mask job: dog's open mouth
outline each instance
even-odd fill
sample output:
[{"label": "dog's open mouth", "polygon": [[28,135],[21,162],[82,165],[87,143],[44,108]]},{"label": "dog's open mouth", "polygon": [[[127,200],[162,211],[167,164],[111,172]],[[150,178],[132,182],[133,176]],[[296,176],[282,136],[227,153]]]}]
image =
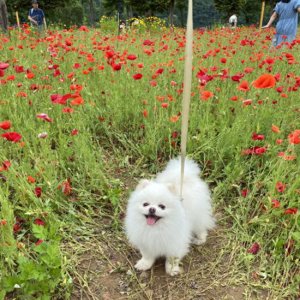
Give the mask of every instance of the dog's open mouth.
[{"label": "dog's open mouth", "polygon": [[161,217],[151,214],[147,215],[145,215],[147,222],[148,225],[154,225],[160,218],[161,220]]}]

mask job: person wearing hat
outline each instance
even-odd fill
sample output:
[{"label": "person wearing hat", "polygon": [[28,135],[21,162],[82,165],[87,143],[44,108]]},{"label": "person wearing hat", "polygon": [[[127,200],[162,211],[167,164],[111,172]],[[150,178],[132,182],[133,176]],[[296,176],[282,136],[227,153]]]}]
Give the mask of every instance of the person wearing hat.
[{"label": "person wearing hat", "polygon": [[40,31],[43,30],[44,19],[45,17],[43,10],[38,7],[38,2],[37,0],[33,0],[32,3],[32,7],[29,11],[28,18],[30,21],[32,26]]}]

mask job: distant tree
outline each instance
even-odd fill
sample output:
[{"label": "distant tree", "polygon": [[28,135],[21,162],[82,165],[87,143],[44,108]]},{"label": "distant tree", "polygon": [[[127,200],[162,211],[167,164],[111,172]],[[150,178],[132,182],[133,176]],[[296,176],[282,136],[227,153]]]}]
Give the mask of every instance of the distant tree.
[{"label": "distant tree", "polygon": [[8,17],[6,4],[4,0],[0,0],[0,29],[1,27],[3,31],[6,32],[8,28]]},{"label": "distant tree", "polygon": [[215,4],[213,0],[195,0],[194,3],[194,11],[193,15],[194,19],[194,26],[197,27],[210,27],[214,25],[215,23],[219,23],[220,21],[220,17],[218,12],[215,6]]},{"label": "distant tree", "polygon": [[227,17],[226,18],[235,13],[236,14],[238,14],[240,11],[244,3],[244,0],[238,0],[234,1],[230,0],[214,0],[216,8],[221,14],[222,12],[223,17]]},{"label": "distant tree", "polygon": [[250,24],[252,23],[256,24],[259,22],[260,16],[261,5],[261,1],[246,1],[244,0],[238,13],[244,19],[244,23],[246,24]]},{"label": "distant tree", "polygon": [[[214,0],[215,5],[217,9],[223,18],[227,20],[227,19],[232,13],[238,14],[239,21],[245,24],[258,23],[260,16],[262,1],[252,0],[238,0],[234,1],[228,0]],[[269,0],[265,2],[266,6],[265,7],[265,19],[269,17],[268,15],[278,0]]]}]

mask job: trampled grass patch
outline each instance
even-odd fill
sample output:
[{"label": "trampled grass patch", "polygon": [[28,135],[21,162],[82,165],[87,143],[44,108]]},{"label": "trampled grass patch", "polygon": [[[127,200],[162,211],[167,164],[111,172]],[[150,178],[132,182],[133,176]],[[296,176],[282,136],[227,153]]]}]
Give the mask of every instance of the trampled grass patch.
[{"label": "trampled grass patch", "polygon": [[[125,276],[131,265],[125,254],[131,251],[122,234],[122,217],[128,194],[138,178],[158,172],[169,158],[179,155],[181,109],[185,37],[183,30],[152,32],[129,32],[119,36],[82,27],[78,29],[51,31],[37,38],[26,28],[20,32],[12,30],[10,38],[1,35],[0,84],[0,297],[11,296],[23,299],[69,299],[74,285],[74,277],[79,278],[70,246],[89,245],[93,235],[103,242],[108,253],[114,236],[118,237],[116,253],[123,257],[122,265],[112,269]],[[194,32],[193,80],[187,152],[203,167],[202,177],[211,185],[215,211],[222,216],[219,223],[226,233],[216,250],[231,257],[232,269],[226,267],[226,271],[236,282],[265,290],[272,299],[299,297],[299,251],[300,247],[299,212],[300,179],[299,174],[300,134],[299,66],[300,58],[300,40],[276,49],[270,48],[272,32],[244,26],[233,31],[228,28]],[[151,299],[136,275],[129,273],[127,297],[139,295],[138,289]],[[191,262],[187,278],[200,280],[206,273]],[[114,262],[99,248],[104,260],[114,266]],[[218,263],[223,260],[217,254],[209,264]],[[219,273],[216,282],[222,283],[222,277]],[[214,246],[210,241],[208,250]],[[83,278],[79,283],[86,284]]]}]

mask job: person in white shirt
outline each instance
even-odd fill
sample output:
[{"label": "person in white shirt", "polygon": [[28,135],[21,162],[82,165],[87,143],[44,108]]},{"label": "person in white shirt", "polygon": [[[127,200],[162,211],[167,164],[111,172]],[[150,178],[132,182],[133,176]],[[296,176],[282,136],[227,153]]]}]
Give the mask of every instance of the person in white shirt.
[{"label": "person in white shirt", "polygon": [[237,26],[237,16],[238,15],[234,14],[229,18],[229,23],[231,28],[236,28]]}]

